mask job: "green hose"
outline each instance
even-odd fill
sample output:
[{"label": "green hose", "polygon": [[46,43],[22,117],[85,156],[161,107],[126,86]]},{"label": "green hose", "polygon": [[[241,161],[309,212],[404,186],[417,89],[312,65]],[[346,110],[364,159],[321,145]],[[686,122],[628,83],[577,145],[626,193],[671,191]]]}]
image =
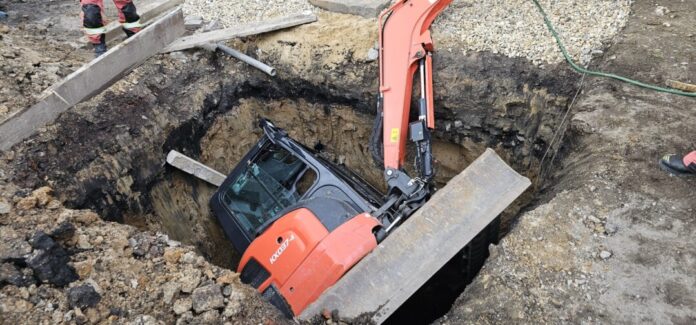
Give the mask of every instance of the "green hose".
[{"label": "green hose", "polygon": [[555,39],[565,59],[571,66],[575,70],[581,73],[596,76],[610,78],[622,81],[630,84],[660,92],[662,92],[684,96],[691,97],[696,97],[696,93],[692,92],[687,92],[671,88],[667,88],[645,83],[614,74],[597,71],[589,70],[581,67],[576,64],[569,55],[562,41],[559,36],[538,0],[532,0],[535,4],[542,16],[547,27]]}]

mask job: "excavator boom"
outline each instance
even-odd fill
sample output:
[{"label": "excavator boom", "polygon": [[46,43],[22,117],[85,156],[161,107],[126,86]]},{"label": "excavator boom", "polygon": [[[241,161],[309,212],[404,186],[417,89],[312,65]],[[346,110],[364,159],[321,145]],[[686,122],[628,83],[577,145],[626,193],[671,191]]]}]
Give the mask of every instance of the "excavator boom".
[{"label": "excavator boom", "polygon": [[380,47],[380,99],[383,110],[384,124],[383,128],[384,164],[385,169],[400,169],[404,163],[411,100],[412,96],[412,84],[415,72],[420,70],[421,96],[420,109],[425,108],[425,112],[419,112],[419,120],[425,120],[428,129],[434,129],[434,113],[432,77],[432,54],[434,47],[429,28],[434,20],[453,0],[408,0],[406,1],[397,1],[380,15],[379,19],[380,23],[379,41]]}]

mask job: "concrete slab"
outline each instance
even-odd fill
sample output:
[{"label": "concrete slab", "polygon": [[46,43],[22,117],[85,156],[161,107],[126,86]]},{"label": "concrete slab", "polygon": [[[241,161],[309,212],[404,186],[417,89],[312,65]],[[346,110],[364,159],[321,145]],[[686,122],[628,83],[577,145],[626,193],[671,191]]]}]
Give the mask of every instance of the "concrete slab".
[{"label": "concrete slab", "polygon": [[184,50],[204,45],[210,43],[216,43],[234,38],[245,37],[269,32],[314,22],[318,19],[314,14],[299,14],[290,16],[282,17],[232,28],[221,29],[183,37],[177,40],[165,48],[161,53],[165,53]]},{"label": "concrete slab", "polygon": [[484,153],[436,194],[369,254],[301,314],[299,319],[308,320],[324,310],[338,310],[340,317],[353,318],[367,314],[378,324],[383,322],[447,262],[464,247],[510,204],[531,185],[530,181],[513,170],[490,149]]},{"label": "concrete slab", "polygon": [[210,167],[172,149],[168,154],[166,160],[168,164],[181,170],[186,173],[194,176],[200,179],[218,187],[223,183],[226,177],[225,175]]},{"label": "concrete slab", "polygon": [[350,14],[362,16],[368,18],[376,18],[381,12],[381,11],[388,7],[391,2],[390,0],[308,0],[313,5],[326,10],[334,12]]},{"label": "concrete slab", "polygon": [[35,133],[37,129],[51,123],[63,112],[82,101],[91,97],[109,86],[184,33],[183,12],[179,8],[156,21],[132,37],[112,48],[105,54],[82,67],[45,91],[38,103],[15,113],[0,124],[0,150],[7,150],[15,144]]}]

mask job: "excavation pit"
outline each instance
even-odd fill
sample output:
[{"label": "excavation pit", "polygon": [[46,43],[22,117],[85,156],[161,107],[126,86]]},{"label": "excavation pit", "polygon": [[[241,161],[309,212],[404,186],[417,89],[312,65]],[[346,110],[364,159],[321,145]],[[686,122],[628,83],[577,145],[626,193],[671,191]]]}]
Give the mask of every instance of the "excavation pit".
[{"label": "excavation pit", "polygon": [[[164,164],[167,151],[177,150],[226,174],[261,136],[258,118],[268,118],[300,142],[311,148],[321,148],[325,157],[354,171],[378,189],[384,189],[382,173],[372,160],[368,146],[373,117],[374,97],[370,81],[361,89],[344,88],[340,85],[313,84],[300,78],[272,80],[236,66],[230,66],[212,57],[196,53],[200,58],[187,70],[174,60],[143,66],[130,79],[144,86],[136,88],[122,83],[73,111],[63,114],[53,127],[13,149],[13,180],[29,188],[45,184],[52,185],[61,199],[70,207],[95,209],[105,219],[134,225],[142,229],[159,231],[178,241],[195,246],[200,254],[214,264],[235,269],[240,257],[233,249],[207,206],[214,187]],[[490,56],[467,61],[436,71],[440,80],[448,80],[482,60],[495,62],[492,69],[474,71],[471,78],[486,77],[484,85],[465,80],[457,87],[445,88],[437,94],[434,154],[438,162],[436,184],[442,186],[483,152],[486,147],[492,147],[517,171],[533,180],[534,186],[501,216],[500,229],[504,235],[519,211],[533,204],[537,191],[553,184],[542,178],[541,160],[564,146],[556,142],[549,154],[546,150],[560,129],[572,89],[546,87],[544,82],[532,84],[525,80],[540,77],[525,71],[520,62]],[[397,322],[406,319],[423,323],[432,321],[444,314],[481,267],[480,263],[466,264],[459,254],[414,298],[391,320]],[[507,74],[518,69],[519,80]],[[489,241],[499,236],[492,230]],[[442,61],[453,60],[443,56]]]}]

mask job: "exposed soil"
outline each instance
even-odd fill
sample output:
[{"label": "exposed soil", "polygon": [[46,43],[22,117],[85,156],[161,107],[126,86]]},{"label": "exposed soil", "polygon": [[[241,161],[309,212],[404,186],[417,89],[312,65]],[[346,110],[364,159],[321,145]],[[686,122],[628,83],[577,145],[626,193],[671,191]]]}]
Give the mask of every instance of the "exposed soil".
[{"label": "exposed soil", "polygon": [[[665,153],[684,153],[696,148],[696,139],[683,131],[692,128],[696,120],[693,99],[657,93],[610,81],[588,78],[575,105],[570,128],[578,135],[573,140],[573,149],[562,162],[556,162],[553,185],[547,191],[546,196],[557,194],[550,202],[522,215],[513,229],[492,252],[492,256],[480,275],[439,323],[629,323],[691,324],[696,320],[696,279],[694,271],[696,252],[696,196],[693,178],[672,177],[658,168],[657,161]],[[696,30],[690,22],[696,19],[696,5],[692,2],[636,2],[627,28],[596,67],[662,85],[667,78],[693,82],[696,71],[693,40]],[[667,7],[656,10],[656,4]]]},{"label": "exposed soil", "polygon": [[63,0],[49,2],[35,0],[33,1],[15,1],[3,6],[9,17],[6,22],[0,22],[0,63],[0,72],[3,76],[0,80],[0,121],[16,111],[33,104],[38,97],[46,88],[59,81],[91,58],[91,53],[77,50],[82,46],[77,42],[81,34],[79,30],[79,5],[75,1]]}]

